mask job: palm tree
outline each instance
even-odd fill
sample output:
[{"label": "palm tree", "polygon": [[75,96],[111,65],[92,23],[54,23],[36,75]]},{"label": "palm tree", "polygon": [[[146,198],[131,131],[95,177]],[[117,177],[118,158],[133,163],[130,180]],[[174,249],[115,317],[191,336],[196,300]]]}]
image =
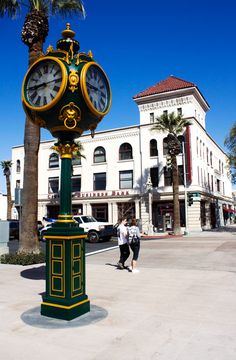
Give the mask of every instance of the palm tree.
[{"label": "palm tree", "polygon": [[4,176],[6,176],[7,197],[7,219],[11,219],[12,202],[11,193],[10,179],[12,162],[13,161],[7,160],[3,161],[1,161],[1,164],[3,171]]},{"label": "palm tree", "polygon": [[228,149],[229,150],[228,157],[229,167],[228,165],[230,176],[231,174],[231,179],[234,184],[236,183],[236,122],[235,122],[230,130],[230,131],[226,138],[225,139],[224,144]]},{"label": "palm tree", "polygon": [[[43,45],[48,34],[49,27],[48,22],[48,18],[50,14],[69,15],[74,15],[76,14],[84,16],[85,14],[84,8],[81,0],[30,0],[22,2],[18,0],[0,0],[0,17],[8,16],[12,19],[20,11],[22,6],[26,6],[28,10],[28,14],[26,15],[21,35],[21,39],[26,46],[27,44],[29,51],[29,66],[33,64],[41,55],[43,51]],[[26,116],[24,139],[24,149],[25,153],[24,168],[24,184],[22,196],[22,212],[21,227],[19,247],[19,252],[25,252],[27,253],[39,251],[39,246],[37,232],[38,182],[38,153],[40,141],[40,126],[31,122],[28,116]]]},{"label": "palm tree", "polygon": [[177,156],[181,151],[181,144],[178,139],[178,135],[182,134],[185,128],[191,124],[190,120],[184,119],[182,115],[177,115],[173,112],[169,114],[165,113],[155,119],[155,123],[151,130],[164,132],[168,132],[167,141],[167,145],[168,153],[171,158],[171,163],[173,183],[172,185],[173,191],[174,223],[173,232],[176,236],[181,234],[180,218],[179,197],[179,179],[177,161]]}]

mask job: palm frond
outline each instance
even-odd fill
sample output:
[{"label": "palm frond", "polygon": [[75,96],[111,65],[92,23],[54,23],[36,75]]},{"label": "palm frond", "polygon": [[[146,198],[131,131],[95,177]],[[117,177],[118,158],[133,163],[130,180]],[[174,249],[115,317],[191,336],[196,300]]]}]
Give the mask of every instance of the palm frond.
[{"label": "palm frond", "polygon": [[151,130],[165,132],[175,135],[177,135],[181,134],[186,126],[191,125],[191,121],[184,119],[182,115],[177,115],[177,117],[173,111],[172,113],[168,114],[165,113],[161,115],[162,116],[156,118],[156,122],[154,124]]},{"label": "palm frond", "polygon": [[11,170],[12,165],[12,161],[10,160],[3,160],[5,161],[1,161],[1,168],[2,166],[4,176],[9,176],[11,171],[10,168]]},{"label": "palm frond", "polygon": [[82,1],[78,0],[52,0],[51,3],[51,11],[53,15],[57,14],[57,13],[62,15],[63,16],[75,15],[75,14],[80,16],[84,19],[86,15],[84,7]]},{"label": "palm frond", "polygon": [[14,0],[0,0],[0,17],[4,17],[6,15],[11,18],[14,18],[19,11],[21,7],[20,3],[18,1]]}]

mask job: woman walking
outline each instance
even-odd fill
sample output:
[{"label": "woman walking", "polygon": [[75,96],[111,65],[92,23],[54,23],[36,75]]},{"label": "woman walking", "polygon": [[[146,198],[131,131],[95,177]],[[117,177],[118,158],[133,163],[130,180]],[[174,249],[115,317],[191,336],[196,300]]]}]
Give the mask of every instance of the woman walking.
[{"label": "woman walking", "polygon": [[141,239],[139,228],[138,228],[136,219],[132,219],[131,224],[132,225],[128,228],[129,238],[129,244],[131,249],[133,253],[133,257],[131,262],[131,266],[128,268],[134,273],[138,273],[139,271],[136,267],[140,249],[140,237]]}]

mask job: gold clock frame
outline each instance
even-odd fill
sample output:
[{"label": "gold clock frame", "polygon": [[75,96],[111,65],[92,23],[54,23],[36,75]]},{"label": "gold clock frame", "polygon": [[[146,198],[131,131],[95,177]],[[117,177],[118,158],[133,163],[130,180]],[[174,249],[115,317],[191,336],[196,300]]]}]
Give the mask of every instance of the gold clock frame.
[{"label": "gold clock frame", "polygon": [[[66,89],[68,81],[68,75],[66,67],[62,62],[62,61],[56,58],[51,56],[46,56],[48,57],[41,58],[34,62],[30,68],[28,70],[24,78],[22,88],[22,101],[25,106],[31,110],[35,111],[40,112],[46,111],[52,108],[62,97]],[[56,62],[59,66],[61,70],[62,78],[62,80],[60,88],[56,96],[55,97],[49,104],[38,107],[31,105],[28,101],[25,95],[26,90],[26,86],[27,80],[29,76],[34,68],[36,66],[41,62],[50,61],[48,60]]]},{"label": "gold clock frame", "polygon": [[[96,63],[97,62],[92,61],[85,64],[82,69],[80,77],[81,81],[80,80],[80,85],[83,97],[88,107],[93,114],[97,116],[102,117],[106,115],[109,111],[111,104],[112,96],[110,84],[108,79],[104,71],[101,67],[101,66]],[[91,66],[95,66],[99,68],[102,72],[107,82],[108,86],[109,95],[108,104],[106,111],[103,112],[99,112],[93,105],[89,97],[86,84],[86,75],[88,70]]]}]

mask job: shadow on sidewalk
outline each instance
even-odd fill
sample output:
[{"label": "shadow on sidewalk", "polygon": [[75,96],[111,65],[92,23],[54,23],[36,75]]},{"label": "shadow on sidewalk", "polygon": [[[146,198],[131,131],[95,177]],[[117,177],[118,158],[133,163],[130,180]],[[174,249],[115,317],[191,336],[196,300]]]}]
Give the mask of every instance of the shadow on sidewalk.
[{"label": "shadow on sidewalk", "polygon": [[45,265],[43,265],[39,267],[35,267],[21,271],[20,275],[25,278],[33,280],[45,280]]},{"label": "shadow on sidewalk", "polygon": [[34,308],[22,313],[21,317],[22,321],[28,325],[38,328],[51,329],[55,329],[70,328],[87,326],[93,324],[98,323],[96,322],[101,321],[108,316],[108,311],[101,307],[95,305],[91,305],[89,312],[77,318],[70,321],[52,318],[40,315],[40,307]]},{"label": "shadow on sidewalk", "polygon": [[231,224],[233,225],[229,225],[216,228],[212,229],[208,229],[202,231],[204,232],[225,232],[236,233],[236,224]]}]

